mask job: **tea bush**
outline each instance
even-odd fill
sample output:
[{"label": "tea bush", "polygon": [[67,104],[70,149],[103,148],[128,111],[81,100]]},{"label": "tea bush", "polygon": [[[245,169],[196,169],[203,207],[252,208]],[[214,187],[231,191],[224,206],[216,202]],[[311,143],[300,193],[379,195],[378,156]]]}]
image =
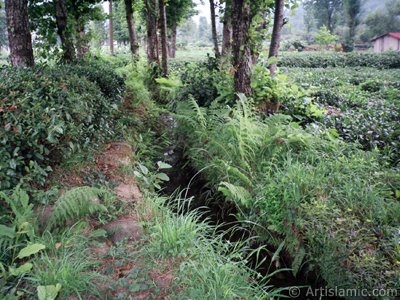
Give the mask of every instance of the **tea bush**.
[{"label": "tea bush", "polygon": [[192,96],[198,102],[200,106],[207,106],[211,105],[211,102],[215,100],[222,103],[232,103],[234,98],[233,95],[233,78],[228,72],[220,69],[218,60],[212,57],[208,57],[207,60],[195,63],[176,63],[172,65],[173,72],[177,74],[182,82],[183,86],[178,96],[178,100],[186,100]]},{"label": "tea bush", "polygon": [[[287,69],[283,68],[283,72],[296,83],[309,91],[309,96],[319,105],[323,106],[326,110],[325,117],[322,121],[326,126],[335,128],[344,139],[351,142],[359,142],[365,150],[370,150],[377,146],[382,149],[388,149],[392,156],[392,160],[395,164],[400,159],[400,125],[398,121],[400,117],[400,106],[399,89],[400,76],[398,70],[378,70],[367,68],[313,68],[295,68]],[[298,113],[290,108],[288,114]]]},{"label": "tea bush", "polygon": [[89,63],[87,66],[73,66],[39,67],[28,69],[14,69],[4,66],[0,71],[0,137],[0,189],[7,189],[13,187],[24,177],[30,183],[41,184],[51,170],[51,166],[59,161],[64,157],[81,148],[104,140],[113,134],[113,117],[123,85],[111,69],[99,63],[93,65]]},{"label": "tea bush", "polygon": [[355,145],[338,140],[327,131],[310,128],[303,129],[288,116],[276,115],[262,121],[252,113],[246,99],[242,97],[235,109],[217,108],[203,109],[193,102],[180,104],[177,115],[179,122],[178,130],[184,137],[186,144],[186,154],[195,168],[203,171],[207,179],[225,195],[227,202],[232,203],[238,208],[240,220],[247,220],[246,224],[258,224],[253,229],[270,244],[277,246],[284,240],[286,249],[293,258],[293,273],[299,272],[303,261],[307,261],[310,268],[317,270],[330,287],[338,286],[352,288],[398,288],[400,273],[398,255],[398,225],[400,221],[400,204],[398,200],[400,177],[396,173],[382,167],[377,153],[360,151]]},{"label": "tea bush", "polygon": [[385,69],[400,68],[400,53],[398,52],[375,53],[371,52],[358,52],[342,53],[334,52],[330,53],[328,52],[324,53],[318,52],[288,52],[281,55],[278,65],[284,67],[315,68],[338,67],[371,67],[381,69]]},{"label": "tea bush", "polygon": [[81,62],[66,66],[65,67],[71,74],[75,74],[81,77],[85,77],[88,81],[96,83],[103,95],[113,101],[118,101],[125,87],[123,78],[115,74],[114,69],[111,64],[105,62],[98,58],[92,58]]}]

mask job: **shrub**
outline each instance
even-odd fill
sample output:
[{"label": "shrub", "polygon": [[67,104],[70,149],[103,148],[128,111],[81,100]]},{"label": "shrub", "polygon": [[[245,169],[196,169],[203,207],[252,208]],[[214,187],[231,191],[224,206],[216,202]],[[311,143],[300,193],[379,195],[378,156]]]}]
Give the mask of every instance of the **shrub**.
[{"label": "shrub", "polygon": [[[78,67],[78,73],[82,74],[84,69],[85,77],[75,75],[73,66],[58,67],[38,67],[30,69],[14,69],[5,67],[0,70],[0,124],[1,147],[0,152],[0,189],[7,189],[17,184],[23,176],[32,183],[41,184],[51,170],[51,166],[56,163],[62,158],[81,148],[104,140],[113,134],[113,113],[119,90],[113,90],[118,80],[110,81],[110,87],[106,87],[108,83],[99,78],[101,71],[94,67]],[[110,79],[113,75],[103,69],[103,76]],[[86,78],[94,79],[98,84],[90,81]],[[101,93],[103,89],[106,94]]]},{"label": "shrub", "polygon": [[103,95],[104,96],[114,102],[120,99],[121,94],[124,90],[124,82],[123,78],[119,76],[114,72],[111,64],[105,62],[100,59],[96,58],[92,58],[84,61],[81,61],[75,64],[65,67],[71,74],[75,74],[81,77],[85,77],[89,81],[96,83]]},{"label": "shrub", "polygon": [[224,71],[219,69],[219,64],[217,59],[210,57],[205,61],[197,63],[187,63],[182,66],[176,65],[174,71],[178,72],[183,85],[178,99],[187,100],[192,96],[198,102],[200,106],[209,106],[213,100],[217,99],[217,101],[227,103],[233,103],[233,79],[231,75]]},{"label": "shrub", "polygon": [[300,53],[284,53],[280,59],[278,65],[284,67],[315,68],[338,67],[370,67],[384,69],[400,68],[400,53],[398,52],[375,53],[369,52],[334,53],[304,52]]},{"label": "shrub", "polygon": [[[394,163],[400,159],[400,126],[397,121],[400,116],[398,93],[398,82],[400,78],[397,70],[377,70],[366,68],[329,68],[323,69],[317,68],[311,69],[301,68],[283,69],[294,82],[307,88],[310,97],[319,105],[326,107],[327,113],[322,121],[326,126],[335,128],[340,135],[347,141],[360,143],[364,149],[370,150],[376,147],[381,149],[388,148]],[[292,115],[300,113],[290,103],[296,103],[297,99],[289,102],[287,113]]]}]

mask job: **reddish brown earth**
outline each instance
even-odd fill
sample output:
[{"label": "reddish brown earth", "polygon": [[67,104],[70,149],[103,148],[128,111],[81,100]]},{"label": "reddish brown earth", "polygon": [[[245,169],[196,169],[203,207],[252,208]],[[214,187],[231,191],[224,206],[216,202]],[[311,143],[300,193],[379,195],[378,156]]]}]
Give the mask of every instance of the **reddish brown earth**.
[{"label": "reddish brown earth", "polygon": [[[111,143],[105,146],[105,150],[95,156],[95,161],[82,164],[67,172],[61,169],[55,171],[53,180],[68,188],[88,185],[87,178],[103,178],[113,186],[115,194],[123,208],[123,213],[106,224],[99,224],[98,220],[91,218],[89,222],[88,236],[95,230],[102,230],[106,233],[105,237],[95,240],[88,250],[89,255],[88,259],[93,260],[97,266],[94,271],[101,273],[101,279],[96,282],[102,296],[88,295],[85,299],[115,299],[119,297],[125,299],[171,299],[170,294],[174,289],[172,286],[175,279],[174,272],[178,266],[177,262],[150,259],[140,251],[148,242],[149,238],[145,233],[142,224],[139,220],[148,220],[152,217],[150,211],[139,218],[136,209],[137,204],[143,203],[144,199],[136,179],[130,175],[124,175],[120,168],[127,167],[133,164],[134,151],[133,147],[126,143]],[[45,223],[51,211],[51,205],[41,209],[40,213],[43,217],[41,222]]]}]

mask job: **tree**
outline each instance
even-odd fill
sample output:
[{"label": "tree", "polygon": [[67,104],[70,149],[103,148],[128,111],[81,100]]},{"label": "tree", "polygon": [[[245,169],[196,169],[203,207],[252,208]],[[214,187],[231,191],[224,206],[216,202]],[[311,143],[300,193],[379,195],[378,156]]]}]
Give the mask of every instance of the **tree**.
[{"label": "tree", "polygon": [[136,30],[133,13],[133,9],[132,0],[124,0],[126,13],[126,17],[128,30],[129,34],[130,48],[132,55],[136,56],[138,53],[139,46],[138,44]]},{"label": "tree", "polygon": [[346,35],[345,51],[353,51],[354,47],[355,32],[358,24],[358,18],[361,8],[361,1],[359,0],[344,0],[344,3],[346,22],[349,30],[347,36]]},{"label": "tree", "polygon": [[367,27],[367,31],[364,36],[363,40],[368,40],[374,37],[382,34],[386,32],[399,31],[400,25],[400,1],[396,0],[387,0],[385,3],[385,7],[383,10],[379,10],[368,15],[365,21]]},{"label": "tree", "polygon": [[167,20],[167,26],[169,31],[170,37],[170,41],[169,54],[171,58],[175,58],[176,54],[177,29],[180,24],[195,14],[195,3],[191,0],[168,0],[168,4],[166,8]]},{"label": "tree", "polygon": [[208,22],[206,17],[202,16],[201,16],[199,20],[198,30],[199,38],[200,41],[209,42],[212,40],[212,36],[210,35],[211,31],[211,28],[209,23]]},{"label": "tree", "polygon": [[62,47],[63,53],[63,60],[66,62],[72,62],[75,58],[75,48],[73,43],[73,39],[67,27],[68,25],[68,17],[67,8],[64,0],[55,0],[55,5],[57,32],[61,40]]},{"label": "tree", "polygon": [[90,37],[86,33],[86,26],[90,20],[101,20],[106,19],[99,4],[102,0],[66,0],[68,12],[72,15],[73,20],[73,24],[72,29],[75,33],[76,46],[78,57],[82,58],[86,55],[89,50],[89,43]]},{"label": "tree", "polygon": [[343,6],[343,0],[305,0],[304,3],[306,10],[311,12],[314,16],[317,21],[317,27],[319,28],[325,25],[332,34],[338,22],[339,17],[342,12]]},{"label": "tree", "polygon": [[326,26],[322,26],[315,36],[315,39],[316,41],[319,45],[328,47],[331,44],[336,41],[336,36],[330,33]]},{"label": "tree", "polygon": [[214,0],[209,0],[210,6],[211,23],[212,31],[212,36],[214,48],[214,52],[216,57],[219,57],[220,55],[219,47],[218,42],[218,37],[217,33],[216,20],[215,5]]},{"label": "tree", "polygon": [[[47,55],[52,56],[57,53],[49,50],[53,49],[56,50],[58,42],[57,35],[60,35],[61,45],[63,56],[65,56],[65,49],[72,49],[72,45],[77,53],[80,59],[88,52],[89,48],[88,44],[89,40],[85,26],[92,20],[104,20],[104,15],[99,4],[102,0],[63,0],[66,10],[61,12],[60,8],[62,9],[60,5],[56,5],[58,0],[46,1],[39,1],[29,0],[29,10],[31,25],[36,34],[36,45],[44,48]],[[65,45],[64,41],[67,41],[67,45]],[[68,42],[72,43],[68,46]]]},{"label": "tree", "polygon": [[[275,59],[278,55],[280,45],[282,29],[284,25],[284,14],[285,0],[275,0],[275,5],[274,20],[273,29],[270,47],[269,52],[269,58],[275,57]],[[276,63],[271,63],[269,68],[270,70],[271,75],[275,75],[276,69]]]},{"label": "tree", "polygon": [[113,34],[114,36],[113,21],[113,4],[112,0],[109,0],[109,41],[110,51],[111,55],[114,55],[114,39]]},{"label": "tree", "polygon": [[167,26],[166,13],[166,9],[164,0],[159,0],[160,26],[161,45],[162,59],[161,69],[163,77],[164,76],[168,76],[168,53],[167,32]]},{"label": "tree", "polygon": [[233,53],[233,64],[235,72],[234,75],[234,89],[236,93],[242,93],[249,97],[252,93],[251,86],[251,59],[250,36],[250,29],[252,21],[252,17],[250,3],[245,0],[232,0],[232,16],[233,38],[233,43],[232,47]]},{"label": "tree", "polygon": [[6,16],[4,8],[4,0],[0,0],[0,50],[7,45],[8,41],[7,35],[7,31]]},{"label": "tree", "polygon": [[222,56],[227,56],[229,55],[231,51],[232,39],[232,0],[225,0],[225,5],[223,17],[223,26],[222,47],[221,52]]},{"label": "tree", "polygon": [[5,0],[5,6],[7,22],[7,27],[9,43],[11,64],[15,67],[24,66],[30,66],[34,65],[34,60],[31,35],[29,28],[28,0]]},{"label": "tree", "polygon": [[155,63],[159,64],[158,38],[157,34],[158,22],[158,5],[157,0],[144,0],[145,4],[144,11],[146,21],[147,39],[147,58],[150,63]]}]

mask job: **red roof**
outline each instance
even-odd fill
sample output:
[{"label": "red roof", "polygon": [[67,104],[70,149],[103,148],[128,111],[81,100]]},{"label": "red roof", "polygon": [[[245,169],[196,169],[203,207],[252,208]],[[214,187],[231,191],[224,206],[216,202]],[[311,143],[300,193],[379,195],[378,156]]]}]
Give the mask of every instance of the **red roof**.
[{"label": "red roof", "polygon": [[400,40],[400,32],[388,32],[386,33],[385,33],[372,39],[371,41],[373,41],[382,37],[386,36],[390,36],[392,37]]}]

